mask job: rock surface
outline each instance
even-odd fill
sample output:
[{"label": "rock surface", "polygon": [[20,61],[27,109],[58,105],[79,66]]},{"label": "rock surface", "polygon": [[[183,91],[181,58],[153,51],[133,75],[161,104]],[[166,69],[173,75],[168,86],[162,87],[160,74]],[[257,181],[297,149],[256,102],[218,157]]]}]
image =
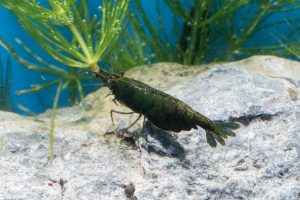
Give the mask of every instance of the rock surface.
[{"label": "rock surface", "polygon": [[[55,133],[55,159],[52,163],[48,159],[49,148],[48,133],[49,112],[35,118],[23,117],[12,113],[0,112],[0,199],[132,199],[152,200],[159,199],[278,199],[295,200],[300,198],[300,81],[292,78],[271,77],[243,69],[243,61],[220,64],[202,74],[190,72],[198,69],[169,67],[166,72],[170,74],[145,80],[146,75],[141,74],[137,77],[154,86],[160,83],[160,88],[182,100],[203,114],[215,120],[225,120],[230,119],[238,121],[242,124],[235,138],[229,138],[226,145],[210,149],[205,140],[205,132],[201,129],[175,134],[164,133],[147,123],[146,128],[151,144],[148,152],[144,149],[136,149],[129,140],[125,140],[112,134],[108,135],[103,134],[111,129],[109,110],[113,108],[118,110],[127,109],[111,103],[111,97],[103,99],[109,90],[102,89],[87,97],[80,106],[58,110]],[[115,122],[121,127],[126,126],[134,117],[115,115]],[[131,130],[138,133],[140,123]],[[137,73],[128,75],[135,77]],[[159,64],[164,66],[173,64]],[[154,79],[162,81],[158,83]],[[272,58],[276,64],[276,59]]]}]

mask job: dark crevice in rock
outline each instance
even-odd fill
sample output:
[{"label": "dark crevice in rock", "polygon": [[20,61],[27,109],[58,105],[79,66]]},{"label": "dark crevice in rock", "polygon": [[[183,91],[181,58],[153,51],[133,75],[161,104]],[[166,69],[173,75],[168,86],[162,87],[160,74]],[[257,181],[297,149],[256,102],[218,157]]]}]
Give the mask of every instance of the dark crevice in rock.
[{"label": "dark crevice in rock", "polygon": [[[176,158],[181,161],[185,161],[186,154],[185,150],[182,145],[178,142],[176,137],[169,132],[158,128],[148,121],[146,121],[144,125],[144,130],[138,129],[132,132],[126,129],[122,129],[115,131],[109,132],[105,135],[109,135],[115,133],[116,133],[118,137],[121,137],[123,142],[129,146],[134,146],[138,148],[141,147],[145,149],[149,153],[153,153],[162,156],[166,156]],[[139,141],[142,137],[145,140],[142,143]]]},{"label": "dark crevice in rock", "polygon": [[61,192],[61,200],[63,200],[65,191],[66,189],[65,185],[67,182],[67,181],[60,178],[59,181],[49,178],[48,180],[50,181],[48,184],[48,186],[51,186],[52,188],[53,184],[59,184],[61,189],[60,194]]},{"label": "dark crevice in rock", "polygon": [[62,179],[60,179],[59,182],[59,184],[61,188],[61,200],[63,200],[65,191],[66,190],[65,183],[66,183],[68,182]]},{"label": "dark crevice in rock", "polygon": [[151,142],[147,144],[147,148],[148,152],[156,153],[157,154],[163,156],[167,156],[177,158],[181,160],[185,160],[186,153],[184,148],[183,147],[177,140],[177,138],[170,133],[154,126],[151,122],[147,121],[145,123],[145,129],[148,139],[151,138]]},{"label": "dark crevice in rock", "polygon": [[233,121],[238,122],[244,125],[244,126],[248,126],[251,122],[257,119],[258,119],[262,121],[268,121],[272,120],[272,119],[280,114],[280,113],[271,114],[265,113],[261,113],[259,114],[253,114],[245,115],[238,117],[231,117],[230,116],[229,121]]},{"label": "dark crevice in rock", "polygon": [[126,196],[126,200],[138,200],[136,196],[134,195],[135,189],[134,185],[131,183],[129,185],[125,185],[124,187],[124,191]]}]

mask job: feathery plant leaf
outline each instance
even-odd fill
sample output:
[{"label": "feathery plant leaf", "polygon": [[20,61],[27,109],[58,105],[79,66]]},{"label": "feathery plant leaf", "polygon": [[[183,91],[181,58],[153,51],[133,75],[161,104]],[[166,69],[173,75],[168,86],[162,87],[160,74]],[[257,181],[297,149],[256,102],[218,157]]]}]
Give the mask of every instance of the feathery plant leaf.
[{"label": "feathery plant leaf", "polygon": [[50,133],[50,140],[49,138],[50,144],[50,160],[53,160],[54,158],[54,133],[55,121],[55,117],[58,105],[58,103],[61,91],[62,91],[63,87],[62,83],[60,83],[57,88],[56,93],[53,104],[53,110],[51,114],[51,118]]},{"label": "feathery plant leaf", "polygon": [[[77,1],[75,0],[49,0],[48,3],[50,4],[51,8],[44,7],[34,0],[6,0],[0,2],[0,5],[12,11],[26,31],[55,59],[59,62],[67,66],[72,67],[86,68],[95,66],[100,60],[103,53],[107,49],[114,38],[120,31],[122,22],[126,15],[129,0],[114,1],[106,0],[103,1],[103,5],[99,7],[101,16],[99,34],[93,36],[91,29],[91,21],[89,18],[89,13],[86,0],[79,0],[79,6],[76,5]],[[61,32],[67,30],[70,36],[76,40],[68,40],[68,35],[65,35]]]},{"label": "feathery plant leaf", "polygon": [[282,36],[283,40],[279,40],[276,36],[276,38],[281,45],[281,46],[285,48],[282,51],[284,55],[293,55],[291,56],[299,60],[300,58],[300,47],[299,49],[300,41],[300,20],[292,19],[286,19],[285,21],[288,25],[288,26],[293,28],[290,34]]},{"label": "feathery plant leaf", "polygon": [[49,7],[45,7],[35,0],[1,0],[0,5],[11,11],[17,18],[20,24],[33,39],[53,58],[61,64],[66,66],[63,68],[59,67],[44,61],[40,56],[36,55],[24,44],[19,40],[16,41],[23,47],[24,51],[33,57],[38,64],[28,61],[19,56],[11,45],[7,44],[0,36],[0,45],[10,52],[17,61],[19,63],[28,69],[42,73],[58,77],[57,79],[43,84],[34,84],[30,89],[19,91],[18,94],[32,93],[40,91],[46,88],[58,85],[53,107],[53,111],[51,116],[50,151],[50,159],[54,159],[53,150],[53,143],[54,139],[53,135],[54,129],[55,113],[57,108],[60,95],[63,90],[69,88],[73,99],[75,94],[73,85],[77,88],[81,100],[83,97],[83,92],[81,80],[92,78],[85,75],[86,70],[91,70],[98,73],[99,68],[97,63],[100,62],[105,52],[110,46],[112,42],[119,33],[127,11],[129,0],[103,0],[102,4],[99,8],[100,13],[91,20],[89,16],[89,12],[86,0],[48,0]]},{"label": "feathery plant leaf", "polygon": [[[188,1],[192,6],[187,6],[187,1],[179,0],[157,0],[156,4],[164,4],[169,7],[174,15],[173,24],[173,35],[175,42],[170,39],[170,35],[166,37],[168,30],[164,28],[170,25],[164,25],[162,19],[159,5],[156,10],[159,22],[159,26],[151,21],[149,17],[146,13],[146,8],[142,8],[142,0],[132,0],[129,9],[131,14],[128,21],[127,29],[122,32],[122,49],[119,44],[112,48],[115,49],[105,58],[116,66],[125,66],[122,70],[135,66],[155,62],[175,62],[182,63],[187,65],[198,64],[215,61],[226,61],[238,59],[249,56],[258,54],[287,55],[288,51],[283,51],[283,45],[271,36],[274,32],[274,28],[279,29],[281,25],[285,25],[285,20],[272,21],[273,17],[279,14],[299,9],[300,3],[295,0],[264,0],[260,1],[246,0],[228,0],[224,1],[216,0]],[[262,42],[257,42],[255,46],[250,45],[252,40],[258,40],[261,38]],[[266,39],[270,39],[270,44],[266,42]],[[182,30],[180,24],[184,24]],[[242,18],[240,13],[244,13]]]}]

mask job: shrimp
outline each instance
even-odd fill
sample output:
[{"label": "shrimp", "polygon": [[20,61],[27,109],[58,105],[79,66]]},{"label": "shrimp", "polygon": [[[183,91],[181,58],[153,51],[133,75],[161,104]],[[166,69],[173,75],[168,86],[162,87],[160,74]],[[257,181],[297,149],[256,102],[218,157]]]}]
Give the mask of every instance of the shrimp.
[{"label": "shrimp", "polygon": [[229,122],[213,121],[196,111],[188,105],[180,100],[172,96],[154,88],[142,82],[120,75],[112,74],[100,69],[99,71],[94,73],[111,91],[117,101],[131,109],[134,112],[139,114],[138,120],[142,115],[153,124],[162,130],[175,132],[177,133],[181,131],[188,131],[192,129],[197,129],[199,126],[205,130],[207,143],[213,147],[217,147],[217,142],[225,146],[225,139],[229,136],[235,137],[235,133],[231,129],[236,129],[240,126],[234,122]]}]

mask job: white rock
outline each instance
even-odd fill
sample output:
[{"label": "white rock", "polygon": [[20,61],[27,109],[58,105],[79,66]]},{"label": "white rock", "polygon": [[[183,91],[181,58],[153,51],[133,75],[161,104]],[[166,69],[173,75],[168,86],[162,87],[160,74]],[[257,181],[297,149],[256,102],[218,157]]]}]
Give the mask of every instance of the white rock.
[{"label": "white rock", "polygon": [[[284,199],[295,200],[300,198],[300,120],[299,80],[289,78],[271,77],[241,69],[240,61],[219,66],[199,75],[188,75],[179,83],[168,86],[166,91],[184,101],[198,111],[216,120],[234,119],[244,124],[237,132],[236,138],[228,138],[226,146],[209,147],[202,129],[179,133],[176,141],[174,135],[166,135],[154,129],[148,124],[146,129],[153,144],[152,153],[136,150],[114,135],[103,135],[110,126],[109,110],[113,104],[109,104],[110,99],[103,100],[104,96],[92,98],[91,94],[81,105],[73,108],[61,109],[58,113],[55,135],[55,159],[52,163],[48,159],[49,149],[48,132],[48,115],[43,113],[38,120],[6,112],[0,112],[0,150],[2,150],[0,158],[0,199],[126,199],[125,188],[132,184],[135,189],[134,193],[127,193],[129,197],[146,200],[165,199]],[[123,116],[118,116],[126,124],[129,120]],[[104,94],[108,91],[101,90],[96,94]],[[276,59],[272,57],[275,64]]]}]

